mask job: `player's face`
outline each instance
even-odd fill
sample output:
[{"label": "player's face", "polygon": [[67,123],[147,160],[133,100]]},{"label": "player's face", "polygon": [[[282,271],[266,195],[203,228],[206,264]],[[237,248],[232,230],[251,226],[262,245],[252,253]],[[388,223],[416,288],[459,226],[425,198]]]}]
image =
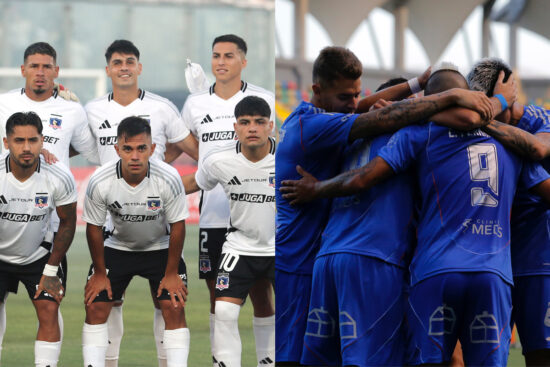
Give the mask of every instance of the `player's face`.
[{"label": "player's face", "polygon": [[39,133],[35,126],[29,125],[22,126],[15,126],[12,134],[4,138],[4,145],[6,149],[9,149],[11,161],[20,167],[26,169],[34,166],[39,158],[39,155],[42,148],[43,136]]},{"label": "player's face", "polygon": [[59,68],[56,64],[52,56],[41,54],[28,55],[25,63],[21,67],[22,76],[26,79],[25,88],[31,93],[30,98],[34,97],[43,100],[49,98],[52,94],[54,85],[54,81],[58,76]]},{"label": "player's face", "polygon": [[242,52],[238,48],[236,44],[231,42],[219,42],[214,45],[212,52],[212,72],[216,79],[216,82],[227,82],[235,79],[236,78],[241,79],[241,70],[245,67],[247,62]]},{"label": "player's face", "polygon": [[116,52],[112,54],[112,55],[108,65],[106,67],[106,71],[107,75],[112,81],[113,88],[133,88],[137,87],[138,77],[141,73],[142,69],[142,65],[134,54],[123,54]]},{"label": "player's face", "polygon": [[267,117],[255,115],[256,116],[240,116],[234,126],[238,139],[244,147],[251,148],[259,148],[264,146],[268,143],[268,139],[273,127],[273,122]]},{"label": "player's face", "polygon": [[326,86],[322,86],[319,84],[314,84],[312,87],[314,93],[314,97],[319,101],[319,107],[324,109],[328,112],[353,113],[356,110],[361,90],[361,83],[360,79],[353,80],[340,78]]},{"label": "player's face", "polygon": [[115,148],[122,162],[122,173],[125,178],[139,179],[140,182],[146,174],[148,169],[148,161],[154,151],[155,145],[152,143],[151,136],[144,133],[142,133],[132,137],[121,137],[115,146]]}]

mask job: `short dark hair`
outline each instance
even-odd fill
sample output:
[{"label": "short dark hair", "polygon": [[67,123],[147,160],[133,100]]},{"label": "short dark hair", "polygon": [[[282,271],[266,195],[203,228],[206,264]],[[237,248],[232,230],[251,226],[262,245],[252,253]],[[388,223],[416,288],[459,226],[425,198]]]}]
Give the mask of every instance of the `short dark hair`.
[{"label": "short dark hair", "polygon": [[323,86],[327,85],[340,78],[355,80],[359,79],[362,74],[362,64],[353,52],[346,48],[330,46],[323,49],[314,62],[312,75],[313,83],[318,83]]},{"label": "short dark hair", "polygon": [[397,77],[395,77],[390,79],[383,83],[379,85],[375,92],[377,92],[384,89],[400,84],[404,82],[407,82],[407,79],[401,76]]},{"label": "short dark hair", "polygon": [[[462,74],[458,70],[448,69],[441,69],[431,74],[426,84],[424,91],[424,95],[426,96],[438,93],[454,88],[468,88],[466,80]],[[463,81],[463,85],[459,85],[456,76],[459,76],[461,81]]]},{"label": "short dark hair", "polygon": [[41,136],[43,128],[42,122],[39,116],[34,112],[30,111],[28,112],[17,112],[11,115],[6,122],[6,136],[11,136],[14,132],[15,126],[34,126],[37,130]]},{"label": "short dark hair", "polygon": [[262,98],[255,96],[247,96],[240,101],[235,107],[234,113],[236,119],[242,116],[260,116],[270,118],[271,114],[271,110],[267,102]]},{"label": "short dark hair", "polygon": [[505,72],[504,82],[506,82],[512,73],[510,66],[501,59],[497,58],[484,58],[477,62],[467,76],[467,81],[471,90],[480,91],[484,92],[487,96],[491,97],[499,75],[501,71]]},{"label": "short dark hair", "polygon": [[108,64],[113,54],[116,53],[135,55],[139,61],[140,53],[138,49],[131,41],[125,40],[115,40],[107,49],[105,53],[105,57]]},{"label": "short dark hair", "polygon": [[57,55],[55,49],[49,44],[45,42],[37,42],[28,46],[24,52],[24,62],[26,62],[27,58],[32,55],[37,54],[42,54],[51,56],[53,59],[55,65]]},{"label": "short dark hair", "polygon": [[117,137],[120,142],[122,137],[128,138],[136,136],[143,133],[151,137],[151,128],[149,122],[143,118],[135,116],[131,116],[123,119],[120,123],[117,129]]},{"label": "short dark hair", "polygon": [[247,50],[247,45],[245,41],[240,37],[236,35],[232,34],[225,34],[227,35],[222,35],[215,38],[212,44],[212,48],[213,50],[215,44],[222,42],[227,42],[234,43],[240,51],[241,50],[246,56]]}]

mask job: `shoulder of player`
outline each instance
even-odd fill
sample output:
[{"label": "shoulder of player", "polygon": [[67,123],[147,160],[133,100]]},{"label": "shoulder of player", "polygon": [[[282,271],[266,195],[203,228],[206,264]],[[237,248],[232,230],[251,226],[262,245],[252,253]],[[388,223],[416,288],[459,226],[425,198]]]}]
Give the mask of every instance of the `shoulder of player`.
[{"label": "shoulder of player", "polygon": [[142,92],[140,95],[140,99],[141,99],[146,102],[150,102],[157,103],[164,108],[168,108],[174,112],[179,115],[179,111],[175,105],[168,99],[164,97],[160,96],[148,91],[142,90]]},{"label": "shoulder of player", "polygon": [[209,89],[207,89],[202,91],[190,94],[186,99],[185,104],[185,105],[189,106],[193,106],[195,104],[200,104],[211,97],[211,94]]},{"label": "shoulder of player", "polygon": [[47,164],[44,159],[41,155],[39,163],[38,172],[47,176],[49,181],[56,181],[64,186],[65,190],[70,191],[76,190],[74,177],[70,170],[66,165],[59,161],[53,164]]},{"label": "shoulder of player", "polygon": [[109,186],[111,181],[117,179],[119,173],[117,169],[119,160],[118,159],[107,162],[106,164],[99,166],[91,176],[88,183],[87,192],[93,191],[99,184],[107,183]]},{"label": "shoulder of player", "polygon": [[275,98],[274,93],[268,90],[258,86],[252,84],[250,83],[244,82],[242,90],[246,95],[256,95],[260,97],[265,97],[273,99]]},{"label": "shoulder of player", "polygon": [[235,142],[235,144],[228,144],[223,146],[219,146],[212,149],[205,155],[203,160],[203,164],[211,166],[217,164],[223,164],[223,162],[234,159],[238,154],[237,150],[238,142]]},{"label": "shoulder of player", "polygon": [[110,98],[110,94],[106,94],[106,95],[99,97],[93,99],[87,103],[86,104],[84,108],[87,112],[90,109],[96,108],[99,105],[104,104],[109,102]]},{"label": "shoulder of player", "polygon": [[154,158],[149,160],[149,169],[150,179],[163,182],[169,187],[173,195],[178,195],[182,193],[183,189],[183,185],[181,181],[181,177],[178,172],[176,168],[158,159]]}]

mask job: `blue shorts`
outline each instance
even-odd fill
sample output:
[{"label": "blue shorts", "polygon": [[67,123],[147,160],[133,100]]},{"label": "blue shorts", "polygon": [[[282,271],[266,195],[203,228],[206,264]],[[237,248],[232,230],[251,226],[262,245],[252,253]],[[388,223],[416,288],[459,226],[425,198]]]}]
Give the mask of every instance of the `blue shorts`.
[{"label": "blue shorts", "polygon": [[506,366],[510,341],[511,293],[511,286],[496,274],[487,272],[454,272],[436,275],[426,279],[415,285],[410,290],[409,304],[407,315],[413,345],[409,349],[408,362],[413,365],[442,363],[450,360],[458,338],[461,342],[465,364],[479,366]]},{"label": "blue shorts", "polygon": [[512,292],[513,310],[512,316],[517,328],[524,354],[532,351],[544,349],[550,349],[550,275],[541,275],[539,276],[523,276],[514,278],[514,287]]},{"label": "blue shorts", "polygon": [[299,362],[301,355],[305,331],[311,286],[311,275],[302,275],[289,273],[279,270],[275,270],[276,334],[275,333],[276,345],[276,362]]},{"label": "blue shorts", "polygon": [[405,300],[403,294],[404,270],[380,260],[362,255],[341,253],[318,257],[314,266],[311,301],[301,363],[308,365],[338,366],[342,365],[367,366],[403,366],[404,349],[403,323],[405,311]]}]

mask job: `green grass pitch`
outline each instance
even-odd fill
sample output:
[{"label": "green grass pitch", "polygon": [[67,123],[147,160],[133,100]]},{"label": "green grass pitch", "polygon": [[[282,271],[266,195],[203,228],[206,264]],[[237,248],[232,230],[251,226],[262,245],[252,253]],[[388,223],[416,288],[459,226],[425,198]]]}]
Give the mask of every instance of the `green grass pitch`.
[{"label": "green grass pitch", "polygon": [[[137,277],[132,280],[126,293],[123,311],[124,323],[124,334],[120,352],[119,367],[157,367],[156,350],[153,335],[153,307],[148,285],[145,279]],[[58,367],[76,367],[83,366],[81,342],[82,327],[85,315],[83,301],[83,290],[88,269],[91,262],[84,232],[79,228],[68,254],[68,276],[67,295],[61,305],[65,328],[64,340]],[[212,367],[210,350],[209,329],[209,308],[208,293],[204,281],[198,279],[198,227],[189,225],[187,229],[187,237],[184,250],[189,282],[189,292],[186,316],[191,335],[190,352],[188,363],[189,367]],[[37,321],[34,309],[21,283],[18,295],[10,294],[6,303],[7,317],[7,328],[3,344],[1,367],[34,366],[34,343],[37,327]],[[254,339],[252,327],[252,308],[250,302],[246,302],[241,311],[239,327],[243,346],[242,359],[242,367],[256,366]]]}]

